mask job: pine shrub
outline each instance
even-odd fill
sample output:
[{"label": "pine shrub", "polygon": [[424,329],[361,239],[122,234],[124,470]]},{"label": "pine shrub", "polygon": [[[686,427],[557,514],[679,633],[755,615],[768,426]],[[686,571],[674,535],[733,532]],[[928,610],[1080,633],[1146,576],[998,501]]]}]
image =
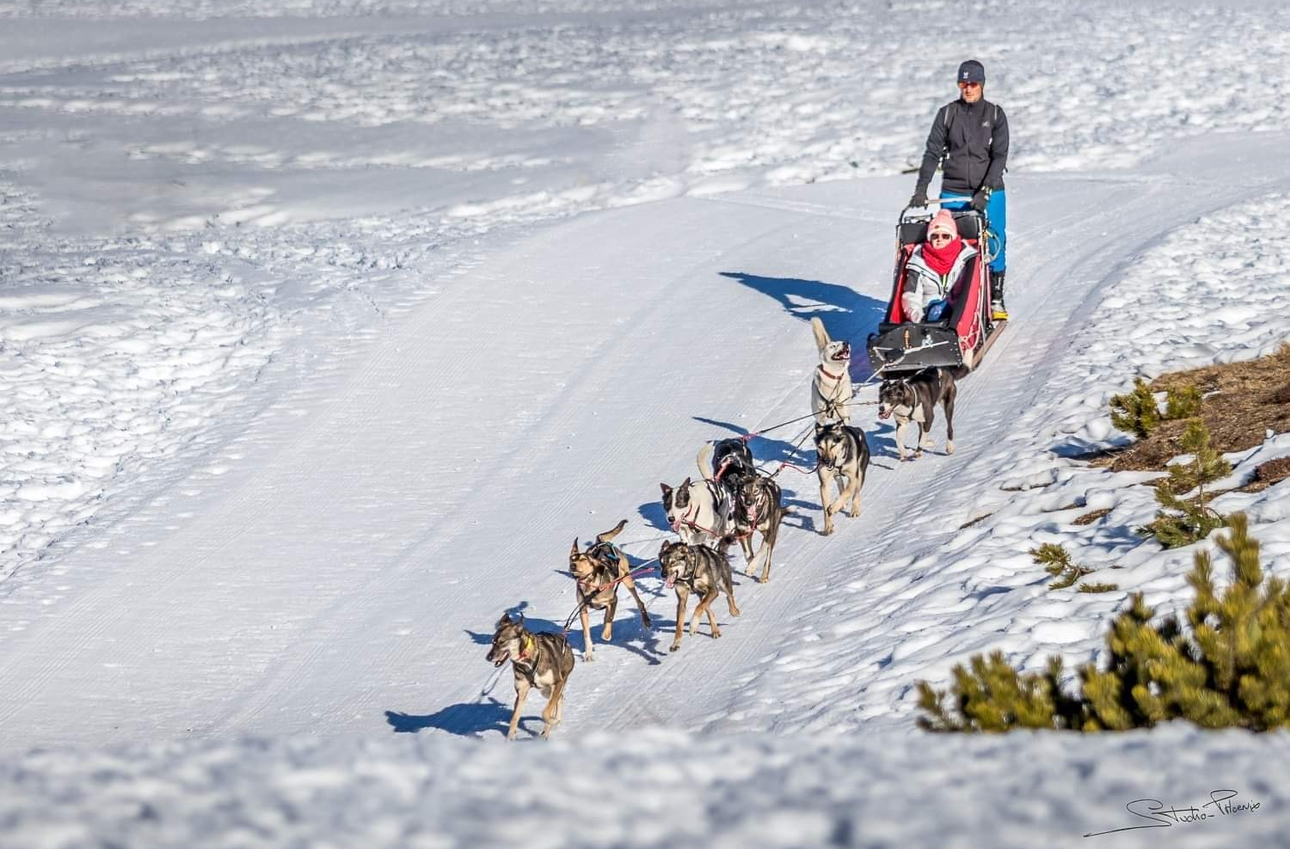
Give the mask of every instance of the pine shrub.
[{"label": "pine shrub", "polygon": [[1180,444],[1193,457],[1189,462],[1171,464],[1168,468],[1169,477],[1157,486],[1156,499],[1161,508],[1153,522],[1139,530],[1143,533],[1156,537],[1166,549],[1191,544],[1205,538],[1212,531],[1225,525],[1225,517],[1208,505],[1213,495],[1205,487],[1231,474],[1231,466],[1211,447],[1209,432],[1200,418],[1190,419]]},{"label": "pine shrub", "polygon": [[1074,563],[1065,547],[1059,544],[1045,543],[1036,548],[1031,549],[1029,553],[1036,564],[1044,566],[1046,572],[1059,579],[1048,586],[1048,590],[1064,589],[1070,587],[1082,578],[1093,571]]},{"label": "pine shrub", "polygon": [[990,732],[1030,728],[1093,731],[1149,727],[1179,718],[1207,728],[1237,727],[1257,731],[1290,728],[1290,585],[1280,578],[1264,578],[1257,541],[1249,536],[1245,515],[1232,515],[1229,534],[1215,541],[1233,563],[1233,582],[1220,596],[1214,585],[1212,563],[1208,552],[1198,552],[1188,581],[1196,596],[1184,616],[1185,625],[1172,615],[1153,624],[1154,612],[1138,593],[1132,596],[1130,606],[1114,618],[1107,636],[1108,664],[1100,671],[1091,662],[1079,670],[1079,695],[1066,696],[1061,689],[1062,663],[1052,656],[1044,673],[1018,673],[999,652],[971,657],[968,668],[957,664],[951,693],[935,690],[924,681],[919,683],[920,727],[931,731]]},{"label": "pine shrub", "polygon": [[1137,377],[1132,391],[1126,394],[1113,396],[1110,402],[1112,423],[1114,427],[1124,432],[1133,434],[1140,439],[1145,439],[1160,422],[1160,416],[1157,403],[1149,386],[1141,377]]},{"label": "pine shrub", "polygon": [[1166,405],[1165,420],[1179,420],[1193,417],[1199,414],[1202,401],[1202,395],[1200,389],[1193,384],[1178,388],[1170,388],[1166,390]]}]

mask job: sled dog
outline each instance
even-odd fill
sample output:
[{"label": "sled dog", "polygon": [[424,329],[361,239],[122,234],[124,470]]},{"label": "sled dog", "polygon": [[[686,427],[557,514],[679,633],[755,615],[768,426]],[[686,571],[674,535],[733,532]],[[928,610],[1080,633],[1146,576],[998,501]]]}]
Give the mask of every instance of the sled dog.
[{"label": "sled dog", "polygon": [[904,461],[906,457],[903,433],[910,422],[916,422],[919,428],[919,438],[913,457],[921,457],[923,448],[930,448],[934,445],[930,433],[934,420],[934,408],[939,402],[945,412],[947,432],[946,454],[954,453],[953,413],[957,390],[955,376],[951,370],[942,368],[929,368],[910,378],[884,380],[879,393],[879,418],[884,419],[894,416],[896,423],[896,441],[900,460]]},{"label": "sled dog", "polygon": [[664,483],[660,483],[663,504],[670,526],[688,544],[710,544],[718,547],[723,553],[728,543],[722,542],[730,530],[731,512],[731,501],[724,487],[714,481],[704,480],[693,481],[688,477],[675,489]]},{"label": "sled dog", "polygon": [[616,609],[618,584],[626,586],[638,606],[643,626],[647,628],[652,627],[651,619],[636,589],[626,556],[611,541],[625,528],[626,518],[612,529],[597,535],[596,542],[584,552],[580,551],[578,539],[574,540],[569,557],[569,568],[577,583],[580,619],[584,636],[583,661],[594,661],[589,609],[606,610],[601,639],[607,643],[612,640],[613,621]]},{"label": "sled dog", "polygon": [[[734,503],[734,534],[739,540],[746,558],[746,575],[755,576],[757,563],[761,561],[762,569],[759,581],[764,584],[769,580],[773,550],[782,521],[788,510],[782,504],[782,489],[770,476],[755,475],[744,478],[738,489]],[[754,532],[761,534],[761,546],[753,553],[752,536]]]},{"label": "sled dog", "polygon": [[853,392],[849,371],[850,357],[850,346],[848,342],[831,340],[819,317],[811,317],[811,326],[819,353],[820,362],[814,371],[811,389],[811,409],[819,424],[834,418],[850,423],[850,409],[848,405],[852,402]]},{"label": "sled dog", "polygon": [[734,595],[731,568],[725,556],[707,545],[691,545],[664,541],[659,554],[660,568],[666,587],[675,589],[678,602],[675,636],[669,650],[675,653],[681,646],[683,629],[686,622],[689,593],[694,592],[702,596],[689,625],[689,635],[694,636],[700,618],[706,612],[712,638],[722,636],[710,607],[721,591],[726,594],[731,616],[740,616]]},{"label": "sled dog", "polygon": [[498,668],[508,660],[512,662],[516,699],[507,737],[511,740],[515,740],[522,707],[530,689],[536,687],[548,701],[542,713],[544,724],[542,737],[546,739],[562,720],[564,692],[569,677],[574,667],[574,655],[565,637],[554,633],[532,633],[525,628],[522,614],[513,621],[507,612],[498,622],[487,659]]},{"label": "sled dog", "polygon": [[[834,532],[833,515],[843,509],[850,501],[849,514],[853,518],[860,513],[861,491],[870,461],[870,452],[864,432],[858,428],[838,422],[815,426],[815,441],[821,506],[824,513],[824,536]],[[830,497],[830,479],[839,491],[836,500]]]},{"label": "sled dog", "polygon": [[706,479],[721,482],[732,494],[745,478],[757,475],[752,455],[745,439],[733,437],[720,440],[713,444],[705,444],[700,450],[697,460],[701,476]]}]

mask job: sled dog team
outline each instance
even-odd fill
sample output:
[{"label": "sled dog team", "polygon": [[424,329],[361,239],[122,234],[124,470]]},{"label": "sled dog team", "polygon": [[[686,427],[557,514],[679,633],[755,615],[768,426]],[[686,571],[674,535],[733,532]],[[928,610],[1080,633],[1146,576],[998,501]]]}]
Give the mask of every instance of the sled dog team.
[{"label": "sled dog team", "polygon": [[[731,616],[739,616],[727,550],[737,540],[745,555],[746,573],[764,584],[769,582],[773,553],[782,520],[792,509],[783,505],[782,490],[772,476],[758,472],[745,439],[730,438],[704,445],[697,457],[699,479],[687,478],[676,487],[660,484],[666,519],[680,541],[664,541],[657,557],[665,588],[675,590],[677,601],[675,635],[669,651],[680,650],[691,593],[700,598],[687,627],[692,638],[705,614],[712,638],[721,636],[711,605],[724,593]],[[834,533],[834,515],[846,508],[851,517],[858,515],[870,454],[864,431],[849,424],[854,391],[849,373],[850,344],[830,339],[820,319],[810,319],[819,354],[810,389],[824,535]],[[507,738],[516,737],[522,707],[530,690],[536,687],[548,702],[542,713],[545,739],[561,721],[565,687],[575,664],[573,652],[564,634],[529,632],[522,618],[505,613],[496,625],[488,660],[498,667],[511,660],[516,696]],[[644,627],[652,628],[652,621],[638,592],[627,557],[612,541],[626,526],[625,518],[583,551],[575,537],[569,555],[569,570],[576,583],[585,662],[595,660],[589,611],[604,610],[601,641],[611,642],[620,584],[633,596]],[[911,422],[919,426],[914,458],[929,448],[934,406],[941,405],[947,422],[946,453],[953,453],[953,412],[956,393],[955,376],[946,369],[932,369],[913,377],[883,381],[879,393],[879,417],[895,419],[897,451],[901,460],[906,460],[905,433]],[[754,551],[753,535],[761,537]]]}]

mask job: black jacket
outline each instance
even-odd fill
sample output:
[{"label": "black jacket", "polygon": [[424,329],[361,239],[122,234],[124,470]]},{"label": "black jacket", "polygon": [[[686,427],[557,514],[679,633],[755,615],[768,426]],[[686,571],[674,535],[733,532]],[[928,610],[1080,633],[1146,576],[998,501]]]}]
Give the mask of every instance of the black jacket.
[{"label": "black jacket", "polygon": [[1004,190],[1003,176],[1009,149],[1009,132],[1006,116],[1000,107],[983,99],[969,105],[961,99],[946,104],[938,111],[929,134],[917,184],[919,191],[926,192],[937,166],[944,156],[942,195],[971,195],[979,189]]}]

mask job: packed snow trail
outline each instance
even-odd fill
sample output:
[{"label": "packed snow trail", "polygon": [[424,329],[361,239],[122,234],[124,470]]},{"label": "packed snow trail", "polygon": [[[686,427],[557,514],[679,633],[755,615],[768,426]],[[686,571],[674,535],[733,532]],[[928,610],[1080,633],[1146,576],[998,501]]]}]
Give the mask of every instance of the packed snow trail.
[{"label": "packed snow trail", "polygon": [[[879,179],[647,205],[581,217],[506,247],[450,283],[408,318],[391,324],[365,358],[285,399],[228,450],[219,484],[180,484],[97,548],[81,548],[0,610],[7,642],[0,663],[0,748],[11,751],[52,744],[138,742],[184,735],[384,733],[429,728],[467,735],[497,729],[509,712],[509,674],[481,699],[492,669],[483,660],[492,626],[503,610],[522,610],[536,627],[558,627],[574,605],[573,581],[563,572],[569,545],[630,518],[622,546],[637,563],[653,557],[664,536],[657,484],[692,476],[699,444],[804,414],[815,351],[806,318],[819,311],[834,336],[848,335],[859,347],[888,294],[895,211],[908,191],[907,179]],[[650,723],[686,728],[840,728],[886,716],[896,728],[910,728],[910,705],[899,698],[930,664],[942,667],[968,648],[950,638],[964,621],[983,614],[962,580],[918,569],[917,556],[948,540],[969,512],[976,493],[1006,475],[1019,418],[1072,345],[1097,298],[1138,251],[1203,213],[1289,185],[1290,171],[1271,136],[1197,143],[1139,173],[1017,177],[1009,182],[1014,211],[1011,305],[1016,319],[960,393],[955,456],[932,454],[896,469],[890,429],[875,427],[870,408],[856,408],[876,453],[859,520],[840,517],[835,537],[820,538],[815,476],[780,475],[797,512],[782,536],[769,586],[738,581],[739,620],[722,615],[723,639],[687,638],[680,654],[667,654],[675,602],[653,578],[641,581],[659,627],[642,634],[634,611],[621,606],[613,642],[573,673],[562,736]],[[820,610],[853,635],[845,657],[813,656],[812,645],[834,645],[819,629]],[[759,461],[783,460],[794,432],[753,440]],[[880,575],[873,564],[904,555],[903,565]],[[1221,144],[1226,171],[1208,171]]]}]

